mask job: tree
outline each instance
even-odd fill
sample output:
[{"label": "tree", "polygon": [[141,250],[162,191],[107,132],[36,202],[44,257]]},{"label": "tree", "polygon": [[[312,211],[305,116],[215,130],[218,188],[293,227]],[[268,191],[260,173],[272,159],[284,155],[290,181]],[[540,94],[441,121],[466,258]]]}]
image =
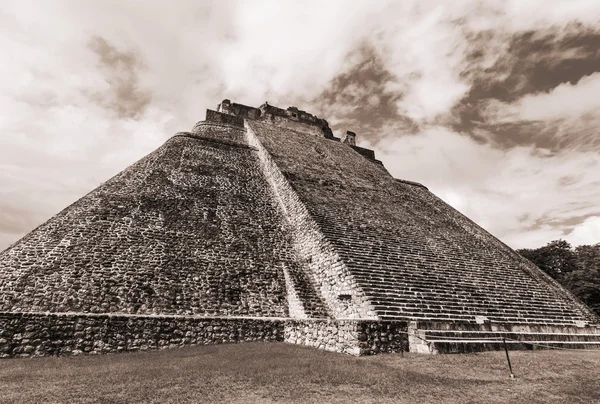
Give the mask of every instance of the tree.
[{"label": "tree", "polygon": [[595,272],[600,273],[600,243],[593,245],[582,245],[575,248],[576,257],[578,270],[582,270]]},{"label": "tree", "polygon": [[570,244],[563,240],[549,242],[546,246],[535,249],[523,249],[517,251],[522,255],[557,280],[591,308],[595,312],[600,315],[600,244],[578,246],[573,250]]},{"label": "tree", "polygon": [[528,249],[518,250],[519,253],[531,261],[544,271],[557,280],[560,276],[578,269],[576,255],[571,246],[567,241],[561,239],[552,241],[545,246],[535,249]]},{"label": "tree", "polygon": [[600,273],[596,271],[581,270],[577,270],[563,276],[561,279],[561,284],[567,288],[593,310],[600,315]]}]

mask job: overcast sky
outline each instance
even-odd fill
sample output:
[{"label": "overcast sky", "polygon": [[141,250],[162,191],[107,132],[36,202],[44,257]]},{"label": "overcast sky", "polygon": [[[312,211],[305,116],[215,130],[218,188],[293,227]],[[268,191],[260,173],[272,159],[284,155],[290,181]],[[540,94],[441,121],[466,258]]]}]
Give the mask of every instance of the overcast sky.
[{"label": "overcast sky", "polygon": [[419,182],[514,248],[537,247],[562,237],[575,245],[600,243],[600,0],[435,1],[190,1],[135,1],[111,0],[41,1],[1,1],[0,6],[0,251],[162,143],[176,132],[188,130],[224,98],[255,107],[265,102],[285,108],[291,104],[328,120],[338,135],[349,129],[357,132],[359,144],[373,149],[395,177]]}]

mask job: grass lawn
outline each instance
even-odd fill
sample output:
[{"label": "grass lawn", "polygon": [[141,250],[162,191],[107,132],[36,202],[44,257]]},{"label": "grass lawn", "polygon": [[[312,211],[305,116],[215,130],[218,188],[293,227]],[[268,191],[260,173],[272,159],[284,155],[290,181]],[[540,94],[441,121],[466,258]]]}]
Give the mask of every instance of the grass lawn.
[{"label": "grass lawn", "polygon": [[242,403],[451,403],[600,403],[600,352],[556,351],[517,351],[510,353],[516,380],[509,379],[504,352],[489,352],[477,354],[428,356],[412,354],[354,357],[281,343],[245,343],[239,344],[193,347],[152,352],[114,355],[1,360],[0,365],[0,403],[7,403],[212,403],[219,402]]}]

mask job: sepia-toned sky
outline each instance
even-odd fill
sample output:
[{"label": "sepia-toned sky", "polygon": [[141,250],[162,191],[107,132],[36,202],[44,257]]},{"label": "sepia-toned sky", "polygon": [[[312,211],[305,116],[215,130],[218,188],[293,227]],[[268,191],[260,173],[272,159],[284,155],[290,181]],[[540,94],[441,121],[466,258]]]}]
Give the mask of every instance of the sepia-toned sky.
[{"label": "sepia-toned sky", "polygon": [[255,107],[265,102],[285,108],[291,104],[328,120],[338,136],[346,130],[356,131],[359,144],[373,149],[395,177],[419,182],[512,247],[538,247],[561,237],[575,245],[600,243],[600,0],[434,1],[334,0],[304,1],[99,0],[47,1],[4,0],[0,5],[0,251],[103,182],[154,149],[178,131],[188,130],[224,98]]}]

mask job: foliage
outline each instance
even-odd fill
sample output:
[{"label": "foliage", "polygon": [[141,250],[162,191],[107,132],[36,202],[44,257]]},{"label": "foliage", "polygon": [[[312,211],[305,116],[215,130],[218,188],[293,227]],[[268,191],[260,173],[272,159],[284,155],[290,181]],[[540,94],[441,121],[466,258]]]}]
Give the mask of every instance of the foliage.
[{"label": "foliage", "polygon": [[589,306],[593,310],[600,315],[600,272],[582,270],[578,270],[567,274],[560,278],[561,284],[567,288]]},{"label": "foliage", "polygon": [[564,240],[558,240],[548,243],[546,246],[535,249],[531,249],[519,250],[518,252],[554,278],[558,278],[559,275],[571,272],[577,269],[577,257],[570,244]]},{"label": "foliage", "polygon": [[600,243],[593,245],[582,245],[575,248],[575,252],[577,259],[577,265],[579,270],[593,271],[600,272]]},{"label": "foliage", "polygon": [[600,315],[600,243],[593,245],[584,245],[574,248],[564,240],[555,240],[542,247],[535,249],[523,249],[517,251],[523,256],[531,261],[544,271],[557,280],[589,306],[593,310]]}]

